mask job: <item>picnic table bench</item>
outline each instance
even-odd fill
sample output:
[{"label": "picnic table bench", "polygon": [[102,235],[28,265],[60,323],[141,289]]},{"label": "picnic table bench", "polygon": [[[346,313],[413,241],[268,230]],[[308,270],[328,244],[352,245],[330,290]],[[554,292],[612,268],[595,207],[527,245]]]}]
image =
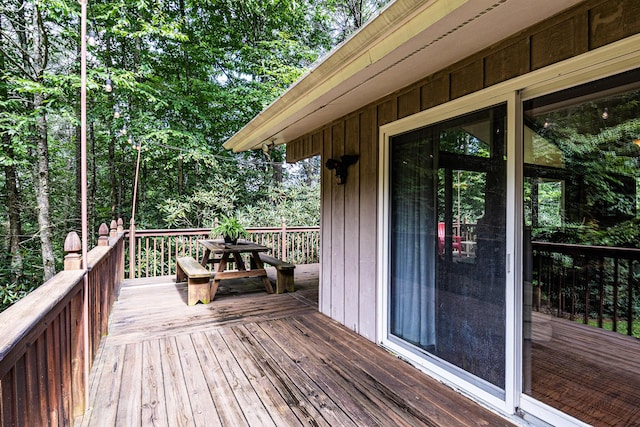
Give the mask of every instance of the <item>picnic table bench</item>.
[{"label": "picnic table bench", "polygon": [[208,304],[211,299],[211,275],[210,271],[193,258],[189,256],[178,257],[176,261],[176,283],[183,282],[187,279],[188,291],[188,305],[195,305],[199,300],[204,304]]},{"label": "picnic table bench", "polygon": [[276,288],[276,293],[282,293],[285,289],[289,292],[295,292],[294,283],[294,273],[295,265],[286,262],[264,253],[260,253],[259,255],[261,262],[271,265],[275,267],[277,271]]}]

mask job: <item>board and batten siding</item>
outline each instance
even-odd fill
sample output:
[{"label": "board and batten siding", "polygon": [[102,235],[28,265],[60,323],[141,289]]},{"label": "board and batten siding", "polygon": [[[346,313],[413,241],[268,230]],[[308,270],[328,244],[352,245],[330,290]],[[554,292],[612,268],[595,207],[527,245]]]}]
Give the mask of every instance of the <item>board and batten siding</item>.
[{"label": "board and batten siding", "polygon": [[[379,164],[378,156],[379,142],[378,130],[380,126],[502,82],[615,42],[640,32],[640,0],[590,0],[581,3],[543,22],[539,23],[419,81],[344,117],[311,132],[287,144],[287,162],[293,162],[320,154],[322,163],[321,184],[321,238],[320,311],[369,339],[375,340],[376,332],[377,205]],[[334,172],[327,170],[324,164],[329,157],[339,159],[342,154],[356,154],[360,156],[356,164],[349,167],[346,185],[336,185]]]}]

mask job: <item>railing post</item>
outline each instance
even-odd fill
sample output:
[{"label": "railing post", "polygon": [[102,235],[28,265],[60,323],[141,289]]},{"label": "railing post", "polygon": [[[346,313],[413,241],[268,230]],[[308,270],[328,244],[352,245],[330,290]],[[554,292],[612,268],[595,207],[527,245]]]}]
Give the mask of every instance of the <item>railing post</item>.
[{"label": "railing post", "polygon": [[67,254],[64,259],[64,270],[82,270],[82,258],[80,253],[82,248],[80,239],[78,235],[74,230],[67,235],[65,239],[63,249]]},{"label": "railing post", "polygon": [[109,229],[105,223],[102,223],[99,228],[99,231],[98,246],[109,246]]},{"label": "railing post", "polygon": [[110,237],[117,237],[117,224],[115,220],[112,220],[110,224],[109,238]]},{"label": "railing post", "polygon": [[130,221],[129,240],[129,278],[132,279],[135,277],[135,221],[132,217]]},{"label": "railing post", "polygon": [[283,261],[287,261],[287,236],[286,223],[286,219],[282,217],[281,234],[281,258]]},{"label": "railing post", "polygon": [[[72,299],[69,305],[70,309],[71,333],[71,373],[69,386],[71,391],[71,400],[72,404],[71,408],[72,416],[75,417],[83,413],[86,406],[86,402],[87,378],[85,374],[86,367],[85,358],[88,353],[87,338],[87,325],[88,316],[85,305],[87,296],[87,288],[77,297]],[[81,240],[76,232],[72,231],[66,236],[63,248],[67,254],[64,259],[64,270],[82,270],[82,244]]]},{"label": "railing post", "polygon": [[117,221],[117,233],[123,233],[124,230],[123,225],[123,219],[121,218],[120,217]]}]

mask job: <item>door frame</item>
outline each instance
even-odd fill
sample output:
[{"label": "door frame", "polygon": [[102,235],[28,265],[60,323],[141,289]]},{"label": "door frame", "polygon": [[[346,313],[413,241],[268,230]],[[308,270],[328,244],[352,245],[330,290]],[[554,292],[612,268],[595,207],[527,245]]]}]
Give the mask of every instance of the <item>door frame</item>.
[{"label": "door frame", "polygon": [[[390,246],[389,237],[389,148],[392,137],[410,131],[442,122],[470,113],[502,104],[507,106],[507,133],[506,138],[507,166],[507,191],[506,200],[507,212],[511,212],[516,205],[515,196],[516,184],[515,159],[512,159],[517,141],[516,123],[512,119],[521,104],[516,91],[469,102],[467,98],[459,99],[388,124],[380,127],[380,162],[382,169],[380,185],[383,191],[379,198],[380,240],[378,282],[379,286],[378,323],[378,342],[438,380],[457,388],[490,406],[506,413],[512,413],[514,390],[516,340],[520,338],[520,331],[515,327],[516,307],[512,302],[516,296],[514,261],[516,257],[513,239],[506,238],[505,305],[505,377],[504,400],[497,396],[456,374],[459,369],[449,369],[444,361],[432,362],[433,358],[416,354],[389,339],[388,323],[389,305],[388,287],[389,267],[388,263]],[[507,214],[506,236],[515,236],[515,215]]]}]

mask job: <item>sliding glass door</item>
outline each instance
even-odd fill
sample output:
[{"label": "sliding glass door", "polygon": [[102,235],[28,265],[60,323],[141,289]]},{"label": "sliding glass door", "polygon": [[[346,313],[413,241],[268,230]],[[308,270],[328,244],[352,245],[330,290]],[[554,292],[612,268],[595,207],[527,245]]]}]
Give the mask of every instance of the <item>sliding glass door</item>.
[{"label": "sliding glass door", "polygon": [[500,399],[504,399],[505,380],[506,194],[506,105],[501,105],[395,136],[389,141],[388,292],[388,339],[413,354],[441,367]]}]

